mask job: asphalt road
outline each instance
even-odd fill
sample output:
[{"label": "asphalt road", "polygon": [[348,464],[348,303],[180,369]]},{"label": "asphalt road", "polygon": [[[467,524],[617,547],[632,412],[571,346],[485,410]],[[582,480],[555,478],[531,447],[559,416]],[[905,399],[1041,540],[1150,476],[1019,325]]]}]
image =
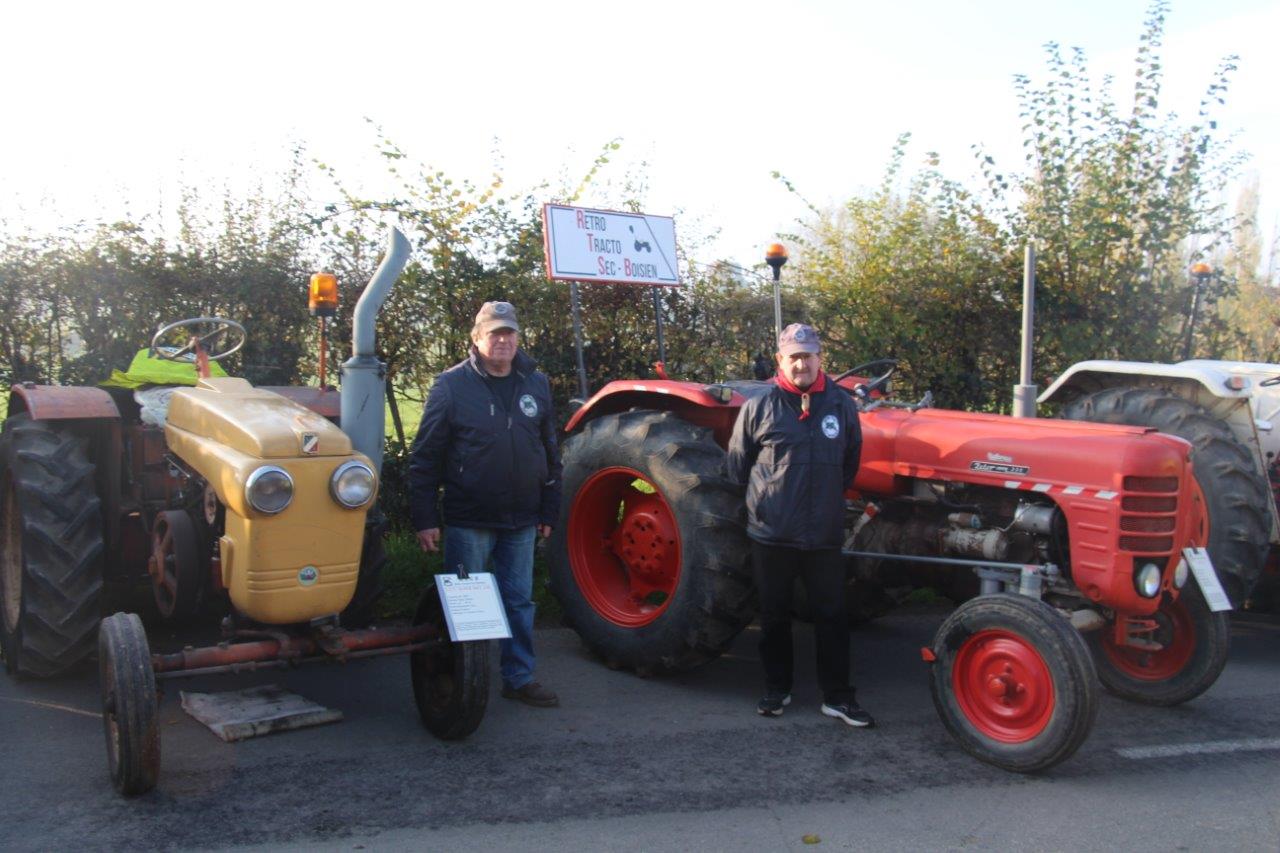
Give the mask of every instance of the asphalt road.
[{"label": "asphalt road", "polygon": [[[1145,709],[1104,696],[1095,732],[1072,760],[1040,776],[1017,776],[979,764],[953,744],[935,715],[918,649],[930,640],[943,612],[900,612],[852,633],[861,702],[880,720],[875,730],[855,730],[819,715],[807,628],[798,631],[800,688],[782,719],[755,716],[759,671],[753,628],[743,634],[729,655],[691,674],[648,680],[603,668],[566,629],[539,631],[540,679],[561,692],[561,709],[533,709],[493,696],[481,730],[463,743],[440,743],[421,728],[414,709],[405,658],[242,677],[199,678],[172,686],[162,702],[163,769],[157,790],[128,802],[117,797],[107,781],[95,674],[49,682],[0,681],[0,773],[0,848],[16,850],[202,848],[584,850],[982,849],[1063,850],[1280,850],[1280,625],[1236,623],[1230,662],[1221,680],[1205,695],[1177,709]],[[345,714],[342,723],[226,745],[182,712],[176,689],[217,690],[273,681]]]}]

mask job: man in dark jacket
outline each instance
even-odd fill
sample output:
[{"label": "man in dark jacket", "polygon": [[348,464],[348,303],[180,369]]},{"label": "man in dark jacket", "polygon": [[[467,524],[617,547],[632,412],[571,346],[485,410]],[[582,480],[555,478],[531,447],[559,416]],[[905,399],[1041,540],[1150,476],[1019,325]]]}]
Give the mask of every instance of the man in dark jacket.
[{"label": "man in dark jacket", "polygon": [[792,592],[797,575],[804,583],[814,619],[818,676],[823,694],[822,713],[858,727],[874,726],[873,717],[859,706],[849,682],[850,661],[844,566],[841,553],[844,531],[844,492],[857,472],[862,438],[856,408],[850,396],[822,373],[820,343],[816,332],[806,324],[791,324],[779,336],[775,385],[765,393],[748,399],[737,419],[728,452],[729,477],[747,487],[748,535],[751,540],[753,569],[760,599],[760,651],[765,673],[765,695],[756,707],[759,715],[779,716],[791,699],[793,659],[791,624]]},{"label": "man in dark jacket", "polygon": [[534,680],[532,573],[535,536],[548,537],[559,510],[560,471],[549,383],[530,357],[518,348],[518,325],[514,308],[509,302],[486,302],[476,316],[469,357],[440,375],[432,386],[411,452],[409,472],[412,520],[422,550],[434,552],[440,547],[442,520],[447,529],[443,540],[446,571],[493,572],[498,584],[513,637],[501,641],[502,696],[544,708],[559,704],[557,695]]}]

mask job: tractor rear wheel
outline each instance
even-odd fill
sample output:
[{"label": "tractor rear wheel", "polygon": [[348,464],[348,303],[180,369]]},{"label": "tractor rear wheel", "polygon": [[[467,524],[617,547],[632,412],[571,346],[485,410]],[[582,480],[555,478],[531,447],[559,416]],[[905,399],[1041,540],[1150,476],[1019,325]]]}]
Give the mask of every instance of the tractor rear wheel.
[{"label": "tractor rear wheel", "polygon": [[715,443],[711,431],[666,412],[638,410],[594,419],[566,443],[564,451],[564,500],[549,552],[550,580],[567,622],[609,666],[631,668],[641,675],[685,670],[719,656],[755,615],[756,603],[749,569],[742,490],[726,478],[724,450]]},{"label": "tractor rear wheel", "polygon": [[94,488],[95,467],[88,457],[87,442],[59,425],[32,420],[24,413],[7,418],[0,442],[0,645],[9,673],[47,678],[67,670],[87,657],[93,649],[99,620],[102,588],[103,536],[100,503]]},{"label": "tractor rear wheel", "polygon": [[413,625],[432,624],[438,629],[439,642],[410,654],[410,671],[415,701],[423,724],[436,737],[446,740],[457,740],[467,737],[479,727],[487,708],[490,674],[488,641],[464,642],[451,642],[438,590],[433,582],[426,587],[419,602]]},{"label": "tractor rear wheel", "polygon": [[113,785],[121,795],[130,796],[147,792],[156,785],[160,767],[160,738],[158,722],[158,698],[147,638],[139,616],[131,613],[117,613],[101,621],[98,640],[100,681],[109,773]]},{"label": "tractor rear wheel", "polygon": [[1050,768],[1071,757],[1089,735],[1097,714],[1097,675],[1086,645],[1076,630],[1049,605],[1037,600],[1012,594],[995,594],[971,599],[956,609],[942,624],[932,645],[931,686],[934,704],[946,728],[965,750],[983,762],[1014,772],[1034,772]]},{"label": "tractor rear wheel", "polygon": [[1090,634],[1089,642],[1101,683],[1110,692],[1124,699],[1149,705],[1166,706],[1181,704],[1203,693],[1218,679],[1227,661],[1230,635],[1229,621],[1225,613],[1211,611],[1199,589],[1192,583],[1187,586],[1177,600],[1165,599],[1154,617],[1157,625],[1154,639],[1164,645],[1159,651],[1148,651],[1116,644],[1111,626]]},{"label": "tractor rear wheel", "polygon": [[1241,607],[1264,569],[1269,546],[1270,520],[1266,505],[1273,497],[1265,479],[1256,471],[1251,454],[1223,422],[1204,409],[1166,390],[1151,388],[1109,388],[1077,398],[1063,410],[1063,418],[1096,422],[1148,426],[1189,441],[1193,447],[1191,456],[1199,489],[1203,495],[1208,518],[1207,547],[1216,571],[1234,606]]}]

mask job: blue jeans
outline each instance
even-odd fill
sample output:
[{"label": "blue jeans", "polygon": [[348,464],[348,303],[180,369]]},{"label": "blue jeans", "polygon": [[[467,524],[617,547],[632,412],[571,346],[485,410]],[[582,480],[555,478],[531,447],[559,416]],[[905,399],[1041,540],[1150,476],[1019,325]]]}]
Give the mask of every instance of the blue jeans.
[{"label": "blue jeans", "polygon": [[532,640],[535,606],[532,600],[533,561],[536,527],[531,526],[513,530],[448,527],[444,535],[444,572],[456,574],[459,566],[465,566],[467,572],[493,572],[497,582],[513,637],[500,641],[502,679],[504,686],[517,690],[532,681],[535,662]]}]

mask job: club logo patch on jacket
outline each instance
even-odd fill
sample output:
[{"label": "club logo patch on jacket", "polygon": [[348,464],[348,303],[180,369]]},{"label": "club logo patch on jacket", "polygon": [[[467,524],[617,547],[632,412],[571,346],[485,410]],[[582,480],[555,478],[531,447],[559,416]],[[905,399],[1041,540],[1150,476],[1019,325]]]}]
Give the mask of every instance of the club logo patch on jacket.
[{"label": "club logo patch on jacket", "polygon": [[822,431],[825,436],[830,439],[836,439],[840,433],[840,427],[838,419],[835,414],[828,414],[822,419],[821,426]]},{"label": "club logo patch on jacket", "polygon": [[520,409],[524,415],[530,418],[536,417],[538,413],[538,405],[534,398],[528,394],[524,394],[519,400],[519,405]]}]

